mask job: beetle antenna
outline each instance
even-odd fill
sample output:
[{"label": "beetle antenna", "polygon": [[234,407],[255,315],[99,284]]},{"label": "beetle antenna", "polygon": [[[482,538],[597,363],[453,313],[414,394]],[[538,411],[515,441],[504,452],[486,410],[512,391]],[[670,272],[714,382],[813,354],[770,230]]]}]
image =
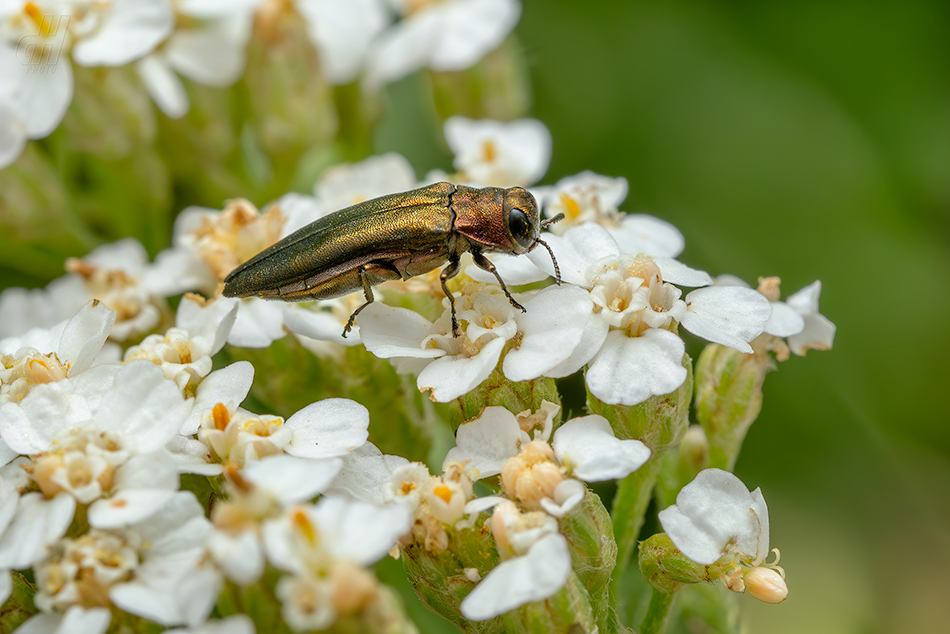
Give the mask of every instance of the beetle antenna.
[{"label": "beetle antenna", "polygon": [[[552,249],[547,243],[540,239],[538,239],[537,242],[544,246],[548,251],[552,259],[556,275],[556,282],[559,286],[561,283],[561,277],[559,267],[555,257]],[[555,218],[552,222],[556,220],[560,218]],[[561,216],[563,217],[563,213]]]},{"label": "beetle antenna", "polygon": [[545,228],[552,224],[564,219],[565,217],[564,213],[560,213],[553,217],[553,218],[541,220],[540,224],[541,228]]}]

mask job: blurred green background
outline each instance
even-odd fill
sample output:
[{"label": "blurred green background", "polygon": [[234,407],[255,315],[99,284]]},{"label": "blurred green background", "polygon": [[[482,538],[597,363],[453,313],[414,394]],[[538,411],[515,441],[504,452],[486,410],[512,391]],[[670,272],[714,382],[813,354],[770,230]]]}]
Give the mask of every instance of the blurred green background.
[{"label": "blurred green background", "polygon": [[[527,0],[516,35],[526,59],[533,89],[533,113],[553,132],[554,154],[545,184],[586,169],[628,179],[631,189],[623,210],[651,212],[672,222],[687,236],[683,261],[715,274],[730,272],[754,283],[758,276],[779,275],[786,295],[819,278],[823,284],[821,311],[839,326],[834,350],[793,357],[767,379],[764,410],[748,436],[736,473],[751,487],[761,486],[770,507],[773,546],[781,547],[791,598],[777,607],[741,597],[749,632],[869,633],[943,631],[950,622],[950,423],[946,403],[950,331],[944,326],[950,303],[950,4],[944,0],[863,0],[731,1]],[[424,80],[419,75],[391,85],[375,151],[396,150],[410,158],[421,177],[429,168],[451,168],[439,126],[426,118]],[[0,269],[0,286],[43,284],[59,271],[58,259]]]}]

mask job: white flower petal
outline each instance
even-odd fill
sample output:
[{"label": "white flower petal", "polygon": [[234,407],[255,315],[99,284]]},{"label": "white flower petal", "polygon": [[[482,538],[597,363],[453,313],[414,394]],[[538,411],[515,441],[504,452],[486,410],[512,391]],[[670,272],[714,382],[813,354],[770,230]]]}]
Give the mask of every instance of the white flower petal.
[{"label": "white flower petal", "polygon": [[430,398],[437,402],[448,402],[472,390],[488,377],[497,364],[506,341],[504,337],[497,337],[484,344],[477,355],[470,357],[462,355],[446,356],[436,359],[420,372],[417,379],[417,385],[420,391],[431,390]]},{"label": "white flower petal", "polygon": [[520,346],[507,354],[503,365],[505,376],[511,380],[518,381],[533,379],[546,374],[552,369],[569,360],[582,338],[593,309],[593,303],[586,292],[576,287],[566,286],[545,288],[525,303],[526,312],[515,317],[523,334]]},{"label": "white flower petal", "polygon": [[793,309],[781,301],[771,302],[772,310],[771,315],[765,327],[765,332],[771,335],[779,337],[788,337],[799,333],[803,330],[805,323],[803,317]]},{"label": "white flower petal", "polygon": [[432,52],[429,64],[434,71],[456,71],[471,67],[485,55],[499,46],[513,29],[520,16],[520,5],[514,0],[470,0],[463,2],[453,2],[428,10],[433,12],[441,10],[439,35]]},{"label": "white flower petal", "polygon": [[[501,278],[505,281],[508,286],[515,286],[527,284],[547,279],[550,275],[536,266],[529,258],[501,253],[494,253],[489,257]],[[477,281],[485,283],[497,283],[497,278],[491,273],[479,267],[473,263],[465,268],[465,274]],[[547,253],[542,247],[535,250],[542,250]]]},{"label": "white flower petal", "polygon": [[[588,267],[597,260],[612,255],[619,255],[619,247],[608,231],[596,223],[589,222],[569,229],[561,236],[546,234],[545,240],[554,252],[561,275],[562,281],[580,286],[587,286],[586,272]],[[537,266],[552,276],[555,274],[553,263],[546,249],[536,248],[528,254],[529,259]]]},{"label": "white flower petal", "polygon": [[[286,333],[283,327],[283,307],[281,303],[254,298],[233,300],[239,302],[240,306],[235,323],[228,337],[227,342],[237,347],[258,348],[268,347],[272,342],[284,337]],[[219,298],[214,303],[222,302],[225,298]]]},{"label": "white flower petal", "polygon": [[71,634],[75,633],[88,634],[104,634],[108,629],[111,622],[112,615],[108,608],[91,608],[87,609],[77,605],[68,607],[64,614],[46,613],[37,613],[22,623],[15,631],[19,634]]},{"label": "white flower petal", "polygon": [[671,257],[655,256],[654,259],[657,265],[660,270],[663,281],[681,286],[692,287],[702,287],[712,285],[713,279],[707,272],[689,267]]},{"label": "white flower petal", "polygon": [[675,258],[682,252],[685,246],[684,237],[676,227],[667,221],[645,214],[627,214],[623,219],[619,228],[608,230],[615,239],[622,252],[632,255],[637,255],[641,253],[652,256],[663,256]]},{"label": "white flower petal", "polygon": [[417,313],[407,309],[390,307],[375,301],[365,308],[359,315],[361,339],[368,350],[379,358],[403,357],[432,358],[444,356],[445,352],[439,349],[422,347],[422,341],[433,332],[433,324]]},{"label": "white flower petal", "polygon": [[479,479],[499,474],[505,460],[517,454],[523,434],[513,414],[503,407],[492,406],[485,408],[479,417],[460,425],[456,433],[456,446],[449,450],[443,463],[443,471],[450,460],[468,461],[468,466],[479,471]]},{"label": "white flower petal", "polygon": [[77,42],[73,48],[72,55],[75,62],[83,66],[120,66],[144,56],[150,52],[172,32],[175,20],[172,5],[166,0],[114,0],[108,8],[101,10],[101,24],[94,34]]},{"label": "white flower petal", "polygon": [[364,565],[371,565],[386,555],[399,538],[409,531],[412,520],[409,510],[401,505],[390,505],[378,506],[359,501],[342,498],[324,496],[313,509],[313,515],[319,526],[322,535],[326,537],[329,550],[337,557],[348,559]]},{"label": "white flower petal", "polygon": [[27,137],[33,139],[44,138],[53,132],[62,120],[70,104],[73,93],[73,76],[72,67],[66,55],[60,55],[54,65],[47,68],[46,72],[28,73],[23,79],[14,101],[19,121]]},{"label": "white flower petal", "polygon": [[61,538],[71,524],[76,506],[76,499],[67,493],[61,492],[51,499],[47,499],[41,493],[31,492],[23,495],[20,499],[16,514],[11,524],[0,540],[0,569],[23,569],[31,567],[47,554],[47,546]]},{"label": "white flower petal", "polygon": [[171,67],[186,77],[200,84],[215,87],[226,87],[237,81],[243,75],[246,60],[245,49],[250,32],[251,18],[249,14],[235,13],[198,28],[190,29],[178,29],[169,39],[163,51]]},{"label": "white flower petal", "polygon": [[12,164],[18,159],[26,145],[27,138],[25,130],[19,120],[18,114],[10,103],[0,100],[0,170]]},{"label": "white flower petal", "polygon": [[484,497],[475,498],[466,503],[464,509],[465,515],[478,514],[484,511],[495,507],[503,502],[508,502],[507,498],[499,496],[482,496]]},{"label": "white flower petal", "polygon": [[768,551],[768,511],[760,491],[750,493],[744,484],[734,474],[718,469],[706,469],[680,491],[675,504],[659,512],[659,519],[664,529],[681,552],[696,563],[708,566],[718,560],[730,542],[755,565],[763,560]]},{"label": "white flower petal", "polygon": [[193,407],[189,416],[180,428],[179,433],[187,436],[197,433],[204,417],[219,403],[223,404],[230,412],[234,412],[247,396],[253,383],[254,369],[252,364],[246,361],[239,361],[213,372],[203,379],[197,389]]},{"label": "white flower petal", "polygon": [[371,441],[343,456],[343,466],[340,472],[325,493],[339,495],[344,494],[357,499],[376,504],[385,503],[384,487],[396,469],[409,463],[408,459],[395,455],[383,454]]},{"label": "white flower petal", "polygon": [[692,291],[685,298],[688,309],[682,320],[682,325],[692,333],[710,341],[731,347],[746,353],[753,353],[749,342],[762,333],[771,314],[771,304],[758,291],[737,286],[713,286]]},{"label": "white flower petal", "polygon": [[345,323],[341,321],[329,311],[304,308],[296,304],[288,304],[284,309],[283,317],[285,325],[289,331],[295,334],[322,341],[329,341],[349,347],[363,343],[360,334],[361,328],[357,327],[344,338],[342,334]]},{"label": "white flower petal", "polygon": [[437,40],[441,36],[442,22],[439,11],[429,10],[421,11],[403,20],[377,37],[368,55],[367,62],[366,83],[371,90],[378,89],[381,85],[391,82],[422,68],[428,64]]},{"label": "white flower petal", "polygon": [[241,531],[235,535],[225,531],[215,530],[208,544],[209,551],[217,564],[228,579],[242,586],[247,586],[257,582],[262,576],[265,565],[265,560],[260,539],[254,531]]},{"label": "white flower petal", "polygon": [[553,517],[558,518],[563,518],[579,504],[584,498],[588,488],[580,481],[573,478],[564,478],[555,488],[553,495],[553,499],[545,497],[540,500],[540,504],[543,510]]},{"label": "white flower petal", "polygon": [[136,61],[136,69],[143,82],[148,93],[165,115],[173,119],[182,118],[189,110],[189,100],[182,83],[163,55],[156,53]]},{"label": "white flower petal", "polygon": [[96,300],[90,300],[66,325],[59,343],[58,351],[61,361],[70,364],[70,374],[76,374],[89,368],[92,364],[108,337],[116,318],[116,311],[110,309],[103,303]]},{"label": "white flower petal", "polygon": [[545,376],[556,378],[560,378],[572,375],[590,362],[602,347],[607,337],[609,330],[609,326],[598,313],[591,313],[584,328],[580,341],[566,360],[546,371]]},{"label": "white flower petal", "polygon": [[638,440],[623,440],[617,439],[607,420],[597,415],[591,415],[570,420],[559,428],[554,435],[552,446],[559,461],[571,467],[573,476],[587,482],[591,482],[623,478],[642,466],[649,459],[651,450]]},{"label": "white flower petal", "polygon": [[804,318],[805,325],[802,331],[787,338],[791,351],[798,355],[803,355],[811,348],[822,350],[831,348],[836,330],[835,324],[819,313],[818,302],[821,289],[821,282],[817,281],[788,297],[786,303]]},{"label": "white flower petal", "polygon": [[515,557],[502,562],[486,576],[462,602],[460,608],[466,618],[476,621],[487,620],[525,604],[549,598],[564,586],[571,572],[571,562],[567,541],[561,534],[547,534],[533,544],[524,556]]},{"label": "white flower petal", "polygon": [[329,398],[314,403],[300,410],[289,418],[283,425],[293,431],[293,438],[285,451],[294,456],[309,458],[317,458],[341,456],[365,443],[368,437],[369,413],[365,407],[349,399],[339,398]]},{"label": "white flower petal", "polygon": [[640,403],[651,396],[667,394],[678,388],[685,380],[687,372],[682,363],[685,347],[683,341],[676,335],[666,330],[648,329],[639,337],[628,337],[623,331],[613,331],[609,333],[603,346],[591,364],[586,375],[587,384],[591,392],[605,403],[629,405]]},{"label": "white flower petal", "polygon": [[355,79],[361,68],[368,49],[374,39],[387,25],[388,17],[383,6],[375,0],[349,0],[343,3],[336,0],[298,0],[295,6],[307,20],[310,37],[319,49],[321,65],[329,82],[335,85],[347,83]]},{"label": "white flower petal", "polygon": [[267,490],[284,505],[296,503],[311,499],[324,490],[336,476],[342,467],[343,461],[338,458],[317,459],[299,458],[289,455],[273,455],[248,464],[242,472],[243,476],[257,487]]},{"label": "white flower petal", "polygon": [[167,489],[128,489],[120,492],[108,499],[100,499],[94,502],[88,509],[88,519],[91,527],[103,529],[111,529],[126,526],[142,520],[154,514],[175,495],[175,491]]}]

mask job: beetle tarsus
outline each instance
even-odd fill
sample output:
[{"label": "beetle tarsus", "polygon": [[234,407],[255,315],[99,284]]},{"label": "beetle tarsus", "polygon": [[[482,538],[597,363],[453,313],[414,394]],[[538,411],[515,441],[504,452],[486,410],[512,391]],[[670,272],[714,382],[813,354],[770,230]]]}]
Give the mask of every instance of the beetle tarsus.
[{"label": "beetle tarsus", "polygon": [[342,335],[343,339],[347,337],[347,333],[351,331],[356,322],[357,315],[367,306],[375,301],[371,285],[366,274],[366,266],[361,266],[358,270],[358,274],[362,284],[364,292],[365,303],[358,307],[350,316],[344,328]]},{"label": "beetle tarsus", "polygon": [[458,256],[454,256],[440,274],[440,279],[442,288],[450,303],[452,325],[453,337],[460,337],[460,330],[456,316],[455,301],[453,295],[447,286],[447,280],[453,277],[459,272],[460,266],[460,261]]},{"label": "beetle tarsus", "polygon": [[523,312],[526,312],[526,309],[514,299],[493,263],[479,251],[472,250],[473,259],[477,266],[493,274],[496,278],[513,307],[519,309]]}]

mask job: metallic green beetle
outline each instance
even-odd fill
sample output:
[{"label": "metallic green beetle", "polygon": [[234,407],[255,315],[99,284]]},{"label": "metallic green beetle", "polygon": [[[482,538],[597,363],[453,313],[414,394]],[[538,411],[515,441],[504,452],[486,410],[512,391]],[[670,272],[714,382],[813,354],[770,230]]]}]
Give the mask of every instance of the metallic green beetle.
[{"label": "metallic green beetle", "polygon": [[454,298],[445,283],[460,270],[460,255],[470,251],[477,266],[494,274],[512,305],[521,310],[525,310],[512,296],[485,252],[498,252],[516,255],[524,254],[541,244],[552,254],[558,284],[561,276],[552,250],[540,237],[540,229],[564,217],[541,221],[538,206],[533,196],[524,188],[470,187],[442,182],[406,192],[388,195],[360,203],[325,216],[284,238],[235,268],[225,279],[223,293],[227,297],[257,297],[290,301],[305,301],[334,298],[362,287],[366,301],[350,317],[343,331],[343,337],[352,327],[360,311],[374,301],[372,286],[387,280],[405,279],[428,272],[448,262],[440,276],[443,291],[450,301],[454,337],[459,335]]}]

